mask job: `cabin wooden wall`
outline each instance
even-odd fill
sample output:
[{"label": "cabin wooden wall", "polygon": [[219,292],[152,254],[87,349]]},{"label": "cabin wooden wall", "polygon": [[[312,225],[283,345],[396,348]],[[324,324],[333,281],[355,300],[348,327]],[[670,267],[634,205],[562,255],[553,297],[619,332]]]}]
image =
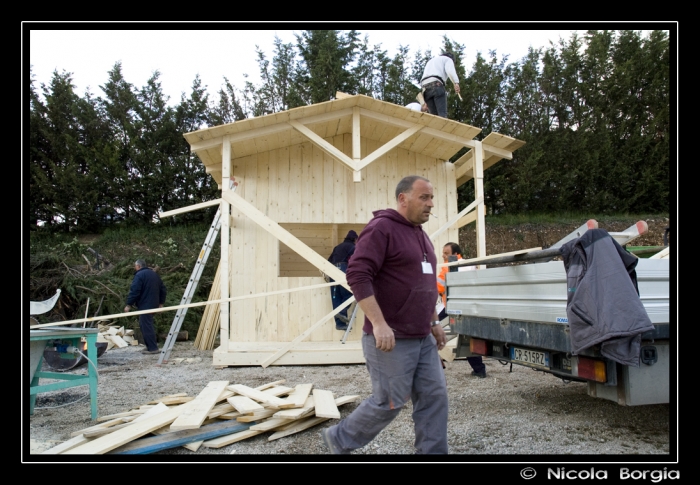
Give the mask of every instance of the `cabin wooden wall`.
[{"label": "cabin wooden wall", "polygon": [[[435,217],[423,226],[430,236],[458,211],[454,166],[450,163],[400,149],[394,149],[362,170],[362,182],[354,183],[352,171],[343,164],[333,159],[309,142],[232,160],[232,175],[240,183],[236,192],[268,216],[314,248],[324,257],[328,257],[334,246],[342,240],[350,228],[359,233],[371,218],[374,210],[396,207],[394,192],[397,184],[403,176],[415,174],[428,178],[434,186]],[[315,276],[280,276],[281,262],[287,265],[287,274],[291,274],[290,262],[300,258],[283,249],[277,239],[232,207],[229,262],[230,292],[231,297],[324,283],[318,269]],[[332,310],[329,287],[232,302],[230,312],[230,342],[289,342]],[[343,336],[331,320],[308,337],[309,342],[337,341]],[[352,135],[347,134],[325,139],[352,157]],[[442,234],[435,243],[436,254],[441,262],[441,248],[447,241],[458,241],[458,230],[455,226]],[[362,138],[362,158],[381,146],[382,142]],[[358,310],[358,319],[348,340],[359,340],[364,316]]]}]

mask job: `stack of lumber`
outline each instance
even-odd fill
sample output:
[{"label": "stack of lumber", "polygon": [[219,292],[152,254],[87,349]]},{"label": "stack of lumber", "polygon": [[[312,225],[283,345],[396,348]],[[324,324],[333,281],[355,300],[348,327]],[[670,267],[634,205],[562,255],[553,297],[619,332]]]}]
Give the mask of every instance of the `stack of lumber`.
[{"label": "stack of lumber", "polygon": [[[220,325],[220,304],[210,304],[205,307],[196,338],[194,343],[194,347],[199,350],[213,350],[216,338],[218,336]],[[220,285],[221,267],[219,263],[209,296],[209,300],[214,300],[219,299],[221,290]]]},{"label": "stack of lumber", "polygon": [[284,379],[254,388],[240,384],[229,385],[229,381],[211,381],[196,397],[188,396],[184,393],[169,395],[122,413],[99,417],[98,424],[72,433],[72,438],[42,453],[46,454],[148,454],[180,446],[196,452],[201,447],[219,448],[270,431],[269,442],[307,429],[330,419],[340,419],[339,406],[358,400],[360,395],[352,395],[335,398],[330,390],[313,389],[313,384],[300,384],[293,387],[284,386]]},{"label": "stack of lumber", "polygon": [[96,341],[99,342],[107,342],[107,351],[114,347],[121,348],[127,347],[130,345],[138,345],[138,341],[133,337],[134,331],[130,329],[126,329],[122,326],[98,324],[98,333]]}]

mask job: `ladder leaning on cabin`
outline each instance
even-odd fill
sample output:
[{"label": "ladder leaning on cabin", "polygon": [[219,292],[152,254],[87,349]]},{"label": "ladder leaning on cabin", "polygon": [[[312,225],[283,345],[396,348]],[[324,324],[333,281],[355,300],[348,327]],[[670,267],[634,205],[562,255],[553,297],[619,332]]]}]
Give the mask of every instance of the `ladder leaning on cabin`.
[{"label": "ladder leaning on cabin", "polygon": [[[182,299],[179,305],[186,305],[190,303],[195,292],[204,267],[206,263],[221,226],[221,207],[217,211],[198,258]],[[167,361],[187,312],[187,307],[178,310],[171,326],[169,333],[161,350],[157,366]]]}]

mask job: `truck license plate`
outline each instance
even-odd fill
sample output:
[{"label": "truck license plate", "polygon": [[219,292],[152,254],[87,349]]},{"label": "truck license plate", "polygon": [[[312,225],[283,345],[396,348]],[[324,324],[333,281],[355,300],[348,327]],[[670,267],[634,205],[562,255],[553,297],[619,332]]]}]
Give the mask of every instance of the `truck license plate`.
[{"label": "truck license plate", "polygon": [[510,356],[511,360],[531,366],[549,368],[549,354],[550,353],[515,347],[510,347]]}]

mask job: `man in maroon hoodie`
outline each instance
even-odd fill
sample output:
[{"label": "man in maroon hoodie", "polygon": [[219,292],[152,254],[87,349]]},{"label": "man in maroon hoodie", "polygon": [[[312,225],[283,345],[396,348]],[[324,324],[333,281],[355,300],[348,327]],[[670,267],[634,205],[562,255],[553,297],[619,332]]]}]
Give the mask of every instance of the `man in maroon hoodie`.
[{"label": "man in maroon hoodie", "polygon": [[436,257],[433,245],[421,226],[429,219],[433,203],[433,188],[428,179],[410,175],[400,181],[396,189],[397,209],[375,210],[374,217],[362,231],[345,275],[354,295],[365,315],[362,340],[363,352],[372,383],[372,395],[361,403],[353,413],[336,425],[321,431],[324,442],[332,454],[348,454],[353,450],[365,446],[395,418],[410,398],[413,404],[413,417],[416,435],[415,449],[418,454],[444,454],[448,453],[447,434],[448,400],[444,373],[438,353],[446,344],[446,337],[434,311],[438,295],[436,285]]}]

